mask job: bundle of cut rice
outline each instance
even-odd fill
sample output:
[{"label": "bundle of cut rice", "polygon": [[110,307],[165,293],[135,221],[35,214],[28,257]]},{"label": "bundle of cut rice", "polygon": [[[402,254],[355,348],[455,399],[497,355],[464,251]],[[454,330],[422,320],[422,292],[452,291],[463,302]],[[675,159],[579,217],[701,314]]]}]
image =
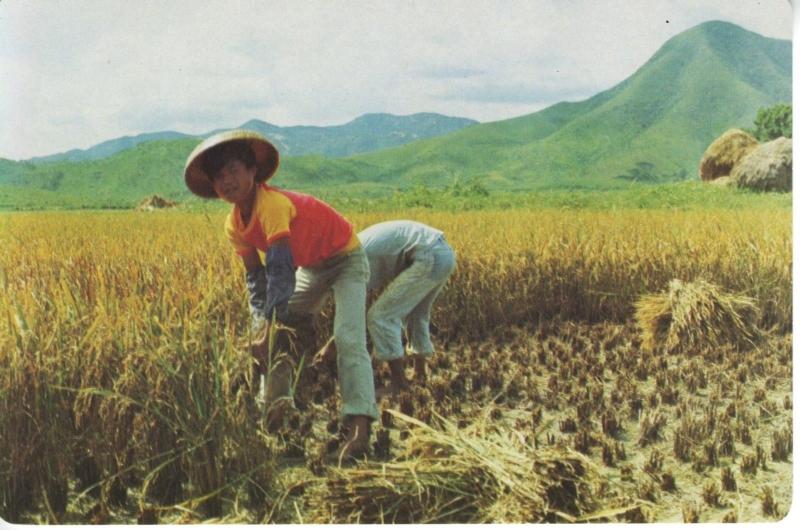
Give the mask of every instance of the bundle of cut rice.
[{"label": "bundle of cut rice", "polygon": [[731,174],[731,179],[738,187],[761,191],[767,191],[788,192],[792,190],[792,140],[781,137],[759,146],[742,159],[735,167]]},{"label": "bundle of cut rice", "polygon": [[709,145],[702,158],[699,167],[699,174],[702,181],[713,181],[721,177],[728,176],[739,161],[758,146],[758,141],[748,133],[738,129],[732,129],[727,131]]},{"label": "bundle of cut rice", "polygon": [[583,455],[570,449],[552,447],[535,449],[514,432],[491,431],[476,423],[462,430],[441,417],[435,416],[440,428],[434,428],[395,411],[389,411],[400,421],[412,425],[405,455],[388,463],[365,463],[356,468],[333,468],[321,489],[309,498],[313,522],[358,523],[511,523],[554,521],[569,522],[596,520],[626,513],[642,504],[627,500],[602,477],[594,464]]},{"label": "bundle of cut rice", "polygon": [[636,304],[636,319],[642,333],[643,347],[646,351],[672,353],[685,352],[691,349],[728,344],[738,347],[752,345],[759,334],[757,324],[759,312],[755,300],[750,297],[726,293],[719,287],[702,279],[692,282],[685,282],[675,279],[670,282],[667,292],[642,296]]},{"label": "bundle of cut rice", "polygon": [[136,209],[142,211],[151,211],[161,209],[171,208],[177,205],[177,203],[161,197],[157,195],[153,195],[146,198],[140,202]]}]

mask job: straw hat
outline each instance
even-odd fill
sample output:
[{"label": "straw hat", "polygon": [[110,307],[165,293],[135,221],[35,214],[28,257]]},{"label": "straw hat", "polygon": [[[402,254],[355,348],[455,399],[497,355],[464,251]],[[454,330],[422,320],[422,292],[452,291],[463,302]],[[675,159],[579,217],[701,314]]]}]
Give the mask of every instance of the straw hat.
[{"label": "straw hat", "polygon": [[224,143],[234,141],[247,141],[255,156],[257,171],[255,178],[256,182],[264,182],[273,176],[279,166],[279,153],[275,146],[261,135],[253,131],[239,130],[232,130],[216,134],[206,139],[195,148],[187,159],[184,172],[186,185],[194,194],[206,198],[219,198],[213,187],[211,178],[203,169],[203,155],[210,149]]}]

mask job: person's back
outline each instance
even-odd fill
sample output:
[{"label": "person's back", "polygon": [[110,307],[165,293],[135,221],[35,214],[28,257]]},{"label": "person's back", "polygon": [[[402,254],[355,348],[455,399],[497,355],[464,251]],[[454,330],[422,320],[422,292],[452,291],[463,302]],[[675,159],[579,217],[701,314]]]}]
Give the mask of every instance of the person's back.
[{"label": "person's back", "polygon": [[411,264],[415,250],[422,248],[430,248],[443,236],[443,232],[439,230],[419,222],[408,220],[396,220],[378,223],[367,228],[358,233],[358,237],[367,255],[370,265],[370,280],[368,284],[368,289],[380,289],[389,283]]},{"label": "person's back", "polygon": [[368,288],[383,291],[367,312],[367,325],[373,342],[375,357],[379,360],[388,362],[392,376],[390,386],[383,391],[394,394],[407,386],[404,373],[404,347],[402,341],[402,333],[405,326],[410,353],[414,356],[417,380],[424,381],[426,360],[434,353],[429,331],[431,307],[455,267],[455,254],[446,241],[443,232],[419,222],[402,220],[379,223],[369,227],[357,234],[370,264],[370,278]]}]

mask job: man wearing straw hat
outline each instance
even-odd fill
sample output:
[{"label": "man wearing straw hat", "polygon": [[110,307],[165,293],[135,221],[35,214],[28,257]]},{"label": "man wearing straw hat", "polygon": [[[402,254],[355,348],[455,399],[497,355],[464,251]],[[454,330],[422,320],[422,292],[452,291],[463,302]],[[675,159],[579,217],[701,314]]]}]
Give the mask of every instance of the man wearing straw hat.
[{"label": "man wearing straw hat", "polygon": [[[225,222],[225,233],[244,264],[251,312],[256,320],[269,323],[273,317],[280,321],[295,320],[318,312],[332,291],[335,300],[334,339],[338,353],[337,362],[345,430],[348,434],[340,456],[346,459],[362,457],[368,450],[370,421],[378,417],[371,362],[366,345],[365,304],[369,267],[367,259],[351,224],[329,205],[309,195],[276,188],[265,184],[275,173],[279,164],[279,152],[267,139],[255,132],[237,130],[217,134],[203,141],[188,157],[185,169],[185,181],[190,191],[203,198],[220,198],[234,205]],[[270,370],[268,387],[290,389],[291,370]],[[267,357],[268,335],[266,329],[252,347],[254,357],[263,365]],[[273,420],[281,418],[282,408],[271,410]],[[260,258],[259,251],[265,255],[265,264]]]}]

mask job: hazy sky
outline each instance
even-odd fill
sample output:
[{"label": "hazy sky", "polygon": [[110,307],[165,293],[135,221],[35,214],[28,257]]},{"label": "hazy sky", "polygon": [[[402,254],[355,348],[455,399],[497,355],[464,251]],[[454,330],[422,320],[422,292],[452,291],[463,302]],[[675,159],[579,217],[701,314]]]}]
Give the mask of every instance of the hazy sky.
[{"label": "hazy sky", "polygon": [[74,0],[5,0],[0,3],[0,158],[21,159],[94,145],[110,138],[161,130],[200,133],[221,127],[232,127],[254,118],[280,125],[339,125],[367,112],[411,113],[432,112],[491,121],[527,114],[563,100],[582,100],[632,75],[669,37],[707,20],[727,20],[769,37],[792,39],[792,9],[788,0],[532,0],[320,1]]}]

